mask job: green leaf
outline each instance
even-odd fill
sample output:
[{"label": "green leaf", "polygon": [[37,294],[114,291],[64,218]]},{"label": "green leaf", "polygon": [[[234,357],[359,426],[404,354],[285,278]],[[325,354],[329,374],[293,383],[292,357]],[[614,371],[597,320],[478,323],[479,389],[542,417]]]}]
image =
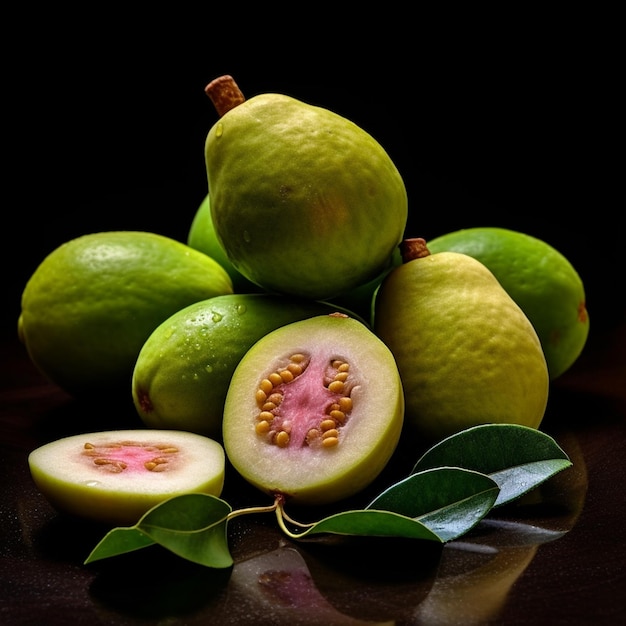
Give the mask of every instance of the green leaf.
[{"label": "green leaf", "polygon": [[154,544],[158,544],[170,551],[188,560],[208,567],[219,568],[231,567],[233,561],[229,551],[227,533],[227,516],[232,510],[229,504],[217,497],[206,494],[187,494],[171,498],[154,507],[143,516],[135,526],[116,528],[107,533],[86,559],[86,563],[123,554]]},{"label": "green leaf", "polygon": [[105,536],[95,547],[85,561],[85,564],[130,552],[135,551],[154,544],[154,541],[135,527],[119,527],[111,530]]},{"label": "green leaf", "polygon": [[230,567],[233,563],[229,550],[227,532],[227,516],[232,510],[229,504],[217,497],[206,494],[195,493],[174,497],[151,509],[140,521],[136,527],[155,542],[187,560],[209,567],[222,568]]},{"label": "green leaf", "polygon": [[428,450],[417,462],[412,471],[414,473],[437,467],[453,466],[471,470],[489,475],[500,486],[500,492],[494,506],[500,506],[521,496],[562,470],[573,465],[567,455],[552,437],[536,429],[518,425],[506,424],[486,424],[467,429],[445,439]]},{"label": "green leaf", "polygon": [[443,467],[423,471],[411,475],[387,489],[371,502],[365,509],[388,510],[418,520],[444,541],[452,540],[466,533],[490,512],[499,494],[498,484],[491,478],[479,472],[453,467]]},{"label": "green leaf", "polygon": [[355,510],[335,514],[319,521],[298,536],[299,538],[315,534],[327,533],[345,535],[388,537],[400,537],[443,542],[440,537],[421,522],[390,511],[370,510]]}]

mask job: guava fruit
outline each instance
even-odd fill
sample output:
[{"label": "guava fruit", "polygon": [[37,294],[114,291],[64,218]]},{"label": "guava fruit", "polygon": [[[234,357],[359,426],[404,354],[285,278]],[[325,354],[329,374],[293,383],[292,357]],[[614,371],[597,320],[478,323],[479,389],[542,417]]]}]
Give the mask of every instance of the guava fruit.
[{"label": "guava fruit", "polygon": [[148,427],[184,429],[221,440],[223,407],[231,377],[239,361],[251,346],[264,335],[281,326],[298,320],[336,311],[338,307],[327,303],[267,293],[249,294],[226,294],[195,303],[176,312],[153,331],[142,347],[134,367],[132,381],[132,394],[137,413]]},{"label": "guava fruit", "polygon": [[37,487],[54,508],[63,513],[112,525],[133,525],[151,508],[171,497],[191,492],[204,493],[219,496],[223,488],[225,471],[225,453],[220,443],[200,435],[179,431],[138,429],[95,432],[70,436],[47,443],[33,450],[28,457],[30,472]]},{"label": "guava fruit", "polygon": [[207,194],[197,209],[191,223],[187,238],[187,245],[208,255],[218,262],[228,272],[233,284],[234,293],[249,293],[262,291],[260,287],[247,279],[232,265],[218,239],[212,221],[210,205],[210,196]]},{"label": "guava fruit", "polygon": [[586,343],[589,330],[589,317],[586,307],[585,289],[581,277],[568,259],[547,242],[527,234],[499,227],[475,227],[447,233],[429,241],[428,246],[431,252],[454,251],[467,254],[477,259],[490,269],[503,287],[522,309],[533,324],[541,342],[552,381],[563,374],[579,357]]},{"label": "guava fruit", "polygon": [[374,330],[394,354],[402,380],[405,394],[407,431],[427,442],[436,441],[469,427],[485,423],[509,423],[539,428],[548,401],[549,377],[546,361],[536,332],[526,315],[483,264],[468,255],[455,252],[430,253],[424,239],[416,238],[403,242],[403,263],[386,276],[376,295]]},{"label": "guava fruit", "polygon": [[205,88],[221,117],[208,132],[205,145],[205,159],[213,222],[218,239],[234,267],[248,279],[268,291],[316,299],[328,299],[373,280],[389,266],[393,252],[403,236],[408,214],[407,192],[402,177],[389,155],[371,135],[351,121],[327,109],[309,104],[284,94],[264,93],[245,100],[231,76],[221,76]]},{"label": "guava fruit", "polygon": [[389,461],[398,443],[402,429],[404,405],[401,380],[392,354],[384,343],[364,324],[344,314],[334,313],[294,322],[270,332],[253,345],[240,361],[233,374],[226,397],[223,421],[223,440],[228,460],[243,478],[262,491],[289,502],[311,505],[332,503],[360,492],[377,477]]},{"label": "guava fruit", "polygon": [[97,394],[108,396],[122,394],[127,397],[134,365],[142,345],[155,327],[176,311],[194,302],[222,294],[232,293],[232,282],[225,269],[210,257],[180,242],[158,234],[139,231],[113,231],[88,234],[69,241],[56,248],[41,262],[27,282],[22,295],[18,334],[35,365],[52,381],[72,395],[82,397]]}]

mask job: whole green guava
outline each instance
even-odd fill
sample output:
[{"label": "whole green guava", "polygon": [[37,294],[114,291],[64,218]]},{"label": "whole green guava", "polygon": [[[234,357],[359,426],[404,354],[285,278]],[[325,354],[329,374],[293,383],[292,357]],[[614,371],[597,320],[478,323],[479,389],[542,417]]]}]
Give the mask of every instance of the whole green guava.
[{"label": "whole green guava", "polygon": [[403,236],[408,214],[407,192],[402,177],[389,155],[371,135],[351,121],[331,111],[282,94],[266,93],[248,99],[232,97],[239,90],[231,77],[225,76],[211,82],[206,89],[221,116],[208,133],[205,145],[205,158],[213,222],[217,236],[233,266],[249,280],[269,291],[316,299],[329,299],[373,280],[391,265],[393,252]]}]

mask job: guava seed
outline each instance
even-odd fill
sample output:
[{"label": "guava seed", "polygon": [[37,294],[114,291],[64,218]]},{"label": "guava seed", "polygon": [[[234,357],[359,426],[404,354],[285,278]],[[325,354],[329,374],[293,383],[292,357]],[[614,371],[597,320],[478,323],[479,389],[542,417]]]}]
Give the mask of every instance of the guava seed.
[{"label": "guava seed", "polygon": [[[302,434],[296,436],[295,445],[309,446],[316,445],[325,448],[331,448],[339,443],[340,429],[345,423],[352,409],[352,400],[349,394],[349,364],[341,359],[333,359],[323,368],[322,375],[323,385],[331,395],[331,400],[323,410],[316,407],[302,408],[300,404],[306,404],[314,394],[308,394],[304,385],[302,394],[289,388],[308,368],[311,360],[309,356],[299,353],[290,356],[286,366],[278,368],[260,381],[255,397],[259,410],[255,427],[257,435],[262,436],[267,442],[280,448],[287,448],[292,441],[293,421],[289,416],[292,412],[298,425],[298,432]],[[300,401],[290,405],[284,410],[279,408],[287,395],[291,398],[301,397]],[[300,425],[300,421],[305,423],[305,430]]]},{"label": "guava seed", "polygon": [[[136,469],[141,466],[145,469],[152,472],[161,472],[167,469],[169,460],[164,455],[174,455],[178,453],[179,449],[169,444],[144,444],[133,441],[125,441],[117,443],[98,446],[88,442],[83,445],[83,454],[93,458],[93,464],[109,472],[119,473],[129,468],[129,462],[133,465],[132,469]],[[129,455],[129,461],[114,458],[116,454]],[[159,455],[153,456],[156,451]]]}]

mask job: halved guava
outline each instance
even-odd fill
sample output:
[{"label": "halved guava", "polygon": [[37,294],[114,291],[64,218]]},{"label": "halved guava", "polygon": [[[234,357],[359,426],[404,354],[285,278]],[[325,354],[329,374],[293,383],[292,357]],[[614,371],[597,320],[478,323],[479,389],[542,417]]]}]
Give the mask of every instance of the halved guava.
[{"label": "halved guava", "polygon": [[194,432],[216,439],[221,439],[223,408],[228,387],[236,365],[250,347],[265,334],[285,324],[338,310],[338,306],[323,302],[265,293],[227,294],[200,301],[178,311],[156,328],[144,344],[135,363],[132,379],[132,395],[137,412],[145,425],[152,428],[176,429]]},{"label": "halved guava", "polygon": [[164,500],[183,493],[196,492],[220,496],[224,483],[225,461],[224,448],[217,442],[201,435],[180,431],[158,430],[114,430],[75,435],[44,444],[30,453],[28,461],[32,477],[37,487],[54,508],[61,512],[105,523],[119,525],[131,525],[136,523],[144,513]]},{"label": "halved guava", "polygon": [[252,346],[235,369],[225,402],[223,424],[223,439],[227,457],[235,469],[250,483],[265,492],[302,504],[326,504],[345,498],[362,490],[378,476],[390,459],[398,443],[403,423],[404,404],[402,385],[394,358],[386,345],[363,324],[343,314],[331,314],[318,316],[289,324],[269,333]]}]

